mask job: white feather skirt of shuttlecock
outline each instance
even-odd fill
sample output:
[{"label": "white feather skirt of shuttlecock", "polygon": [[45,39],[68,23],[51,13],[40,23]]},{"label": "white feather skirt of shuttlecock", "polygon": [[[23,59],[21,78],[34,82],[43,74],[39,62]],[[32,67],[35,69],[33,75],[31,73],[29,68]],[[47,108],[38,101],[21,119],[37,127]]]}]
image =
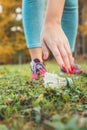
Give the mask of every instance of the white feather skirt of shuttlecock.
[{"label": "white feather skirt of shuttlecock", "polygon": [[59,88],[65,86],[67,86],[67,82],[68,80],[68,85],[71,85],[72,84],[72,80],[69,78],[65,78],[61,77],[56,74],[52,73],[49,73],[47,72],[44,77],[43,79],[44,81],[44,86],[45,88],[49,87],[54,88]]}]

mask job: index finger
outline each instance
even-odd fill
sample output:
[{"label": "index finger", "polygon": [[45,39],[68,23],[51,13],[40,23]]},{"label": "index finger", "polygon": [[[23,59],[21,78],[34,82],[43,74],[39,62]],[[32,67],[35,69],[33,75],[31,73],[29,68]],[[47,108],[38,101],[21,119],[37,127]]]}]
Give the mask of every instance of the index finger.
[{"label": "index finger", "polygon": [[51,47],[52,46],[48,46],[51,51],[53,54],[57,62],[62,69],[62,66],[65,66],[64,62],[61,55],[59,50],[58,50],[57,46]]}]

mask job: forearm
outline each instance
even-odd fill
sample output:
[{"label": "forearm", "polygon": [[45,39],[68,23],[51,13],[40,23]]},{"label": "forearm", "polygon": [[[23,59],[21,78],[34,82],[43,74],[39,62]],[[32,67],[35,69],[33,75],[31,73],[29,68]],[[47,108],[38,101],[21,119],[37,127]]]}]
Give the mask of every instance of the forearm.
[{"label": "forearm", "polygon": [[45,23],[49,23],[51,21],[55,21],[59,24],[61,24],[61,20],[64,7],[65,1],[66,0],[48,0],[46,13],[45,22]]}]

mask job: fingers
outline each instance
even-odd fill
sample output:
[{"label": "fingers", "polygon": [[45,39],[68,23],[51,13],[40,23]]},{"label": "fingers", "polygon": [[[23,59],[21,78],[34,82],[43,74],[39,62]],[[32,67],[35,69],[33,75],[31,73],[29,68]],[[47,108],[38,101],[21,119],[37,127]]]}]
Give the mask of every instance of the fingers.
[{"label": "fingers", "polygon": [[49,56],[49,50],[45,43],[45,41],[42,41],[42,50],[44,55],[43,58],[45,60],[47,60]]},{"label": "fingers", "polygon": [[60,45],[59,50],[63,61],[67,72],[71,74],[72,74],[71,63],[70,64],[70,59],[69,58],[71,57],[69,57],[67,52],[63,45]]},{"label": "fingers", "polygon": [[71,57],[72,59],[72,55],[68,55],[71,54],[67,52],[69,52],[69,48],[67,46],[67,50],[63,45],[59,45],[58,47],[54,44],[47,44],[44,42],[43,41],[42,46],[43,53],[47,55],[48,57],[49,53],[48,47],[50,49],[54,56],[56,60],[60,67],[64,69],[69,73],[71,74],[72,72],[71,67],[71,63],[73,63]]},{"label": "fingers", "polygon": [[57,46],[54,45],[52,46],[48,44],[49,49],[50,49],[54,56],[57,62],[61,68],[64,67],[65,67],[65,65],[60,53],[60,52],[57,47]]},{"label": "fingers", "polygon": [[64,62],[62,58],[59,50],[57,49],[59,48],[54,48],[56,49],[52,51],[53,54],[57,62],[61,68],[62,68],[62,67],[66,69]]},{"label": "fingers", "polygon": [[64,47],[67,53],[69,60],[71,66],[74,66],[74,62],[71,50],[70,49],[66,44]]},{"label": "fingers", "polygon": [[71,70],[73,71],[74,67],[74,59],[72,55],[72,54],[68,40],[67,39],[67,44],[64,44],[64,47],[67,53],[69,61],[71,66]]},{"label": "fingers", "polygon": [[60,67],[67,71],[68,73],[72,74],[72,66],[70,65],[73,65],[72,55],[70,50],[68,47],[67,50],[64,46],[64,44],[59,44],[61,45],[57,44],[60,46],[55,46],[55,44],[49,44],[51,45],[48,44],[49,49],[50,49],[54,56],[56,60]]}]

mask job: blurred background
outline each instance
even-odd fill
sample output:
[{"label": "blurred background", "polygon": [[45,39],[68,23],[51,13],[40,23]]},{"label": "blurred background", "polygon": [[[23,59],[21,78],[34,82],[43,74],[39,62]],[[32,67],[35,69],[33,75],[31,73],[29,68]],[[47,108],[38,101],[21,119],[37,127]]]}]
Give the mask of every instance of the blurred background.
[{"label": "blurred background", "polygon": [[[0,64],[20,64],[28,62],[30,59],[29,53],[27,48],[26,47],[26,43],[24,34],[23,30],[22,21],[22,11],[21,7],[22,1],[20,0],[19,1],[15,0],[0,0]],[[76,59],[78,60],[85,61],[87,60],[87,7],[87,0],[79,0],[79,23],[78,34],[76,42],[75,50],[75,54],[74,54]]]}]

